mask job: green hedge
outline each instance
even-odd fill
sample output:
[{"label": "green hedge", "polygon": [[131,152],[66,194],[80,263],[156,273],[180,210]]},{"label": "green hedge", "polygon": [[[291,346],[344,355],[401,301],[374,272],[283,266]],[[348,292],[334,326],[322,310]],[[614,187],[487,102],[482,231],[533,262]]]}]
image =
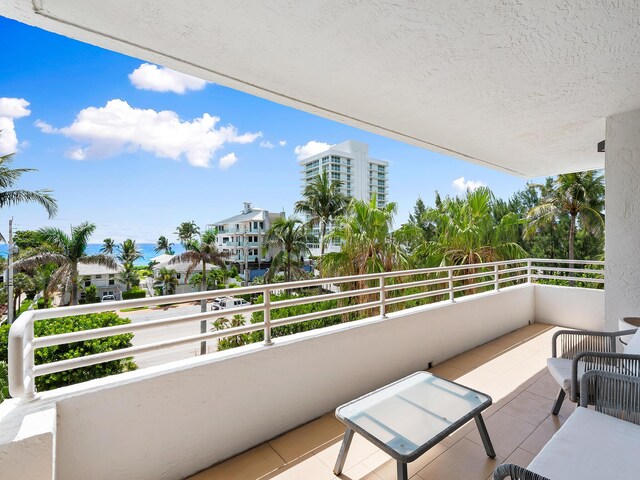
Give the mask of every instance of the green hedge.
[{"label": "green hedge", "polygon": [[122,293],[122,299],[125,300],[132,299],[145,298],[146,296],[146,291],[142,289],[134,289],[136,288],[129,290]]},{"label": "green hedge", "polygon": [[9,398],[8,383],[8,370],[6,362],[0,362],[0,403],[2,403],[5,399]]},{"label": "green hedge", "polygon": [[[122,334],[85,341],[40,348],[35,351],[35,363],[38,365],[131,347],[132,334]],[[130,357],[100,364],[42,376],[36,379],[36,386],[38,391],[45,391],[90,380],[137,369],[136,365]],[[130,320],[126,318],[121,318],[113,312],[106,312],[86,315],[64,317],[38,321],[34,322],[34,332],[36,337],[128,324]],[[7,354],[9,325],[2,325],[0,329],[0,362],[7,362]]]}]

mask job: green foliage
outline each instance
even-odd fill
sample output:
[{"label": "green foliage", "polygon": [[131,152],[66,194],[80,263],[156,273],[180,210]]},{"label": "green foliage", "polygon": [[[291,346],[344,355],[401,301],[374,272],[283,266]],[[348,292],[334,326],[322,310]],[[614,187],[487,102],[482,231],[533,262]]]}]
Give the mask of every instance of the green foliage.
[{"label": "green foliage", "polygon": [[52,304],[52,303],[51,299],[46,298],[42,297],[43,298],[38,299],[36,308],[38,309],[42,309],[51,308]]},{"label": "green foliage", "polygon": [[128,290],[122,293],[122,299],[125,300],[143,298],[147,297],[146,296],[146,291],[143,289],[134,287],[130,290]]},{"label": "green foliage", "polygon": [[26,298],[21,304],[16,316],[18,316],[28,310],[31,306],[33,302],[33,300]]},{"label": "green foliage", "polygon": [[97,294],[97,287],[94,285],[90,285],[86,287],[84,287],[85,298],[84,298],[86,303],[99,303],[100,301]]},{"label": "green foliage", "polygon": [[6,399],[10,398],[8,386],[8,367],[6,362],[0,360],[0,404]]},{"label": "green foliage", "polygon": [[[272,328],[272,334],[274,338],[338,324],[360,318],[356,313],[351,315],[331,315],[321,318]],[[271,315],[272,320],[332,309],[338,307],[338,300],[329,300],[300,305],[281,308],[272,308]],[[264,331],[258,331],[221,339],[218,343],[218,349],[223,350],[251,343],[259,342],[264,340]],[[242,325],[242,323],[235,323],[223,317],[213,323],[213,330],[219,330]],[[271,302],[299,297],[301,295],[312,295],[318,291],[317,290],[298,294],[285,293],[281,294],[272,294]],[[251,323],[260,323],[264,321],[264,315],[261,311],[252,313]],[[260,295],[255,299],[255,303],[262,303],[264,297]],[[234,319],[239,322],[237,314]]]},{"label": "green foliage", "polygon": [[42,246],[46,243],[39,231],[29,230],[19,230],[13,233],[13,242],[16,247],[20,250],[32,249],[36,249]]},{"label": "green foliage", "polygon": [[[40,348],[35,351],[35,364],[39,365],[130,347],[133,334],[123,334],[74,343]],[[90,380],[137,369],[136,365],[131,358],[127,358],[42,376],[36,379],[36,384],[38,391],[45,391]],[[94,314],[56,318],[34,322],[34,332],[37,337],[129,324],[130,320],[125,318],[121,318],[113,312],[107,312]],[[2,325],[0,329],[0,362],[7,362],[7,353],[9,325]]]}]

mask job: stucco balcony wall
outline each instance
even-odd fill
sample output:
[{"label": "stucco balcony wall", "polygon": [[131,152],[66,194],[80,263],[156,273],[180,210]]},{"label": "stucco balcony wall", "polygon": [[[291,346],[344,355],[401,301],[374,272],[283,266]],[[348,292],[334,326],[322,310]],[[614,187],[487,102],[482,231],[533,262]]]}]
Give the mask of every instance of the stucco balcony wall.
[{"label": "stucco balcony wall", "polygon": [[[255,344],[210,356],[195,358],[77,385],[42,394],[38,401],[55,405],[57,412],[54,443],[56,479],[181,479],[265,441],[334,409],[337,405],[414,371],[433,365],[537,320],[568,326],[592,328],[603,323],[603,291],[526,284],[462,298],[453,303],[443,302],[392,314],[386,319],[374,318],[276,339],[273,346]],[[22,449],[11,460],[28,465],[29,458],[20,458]]]}]

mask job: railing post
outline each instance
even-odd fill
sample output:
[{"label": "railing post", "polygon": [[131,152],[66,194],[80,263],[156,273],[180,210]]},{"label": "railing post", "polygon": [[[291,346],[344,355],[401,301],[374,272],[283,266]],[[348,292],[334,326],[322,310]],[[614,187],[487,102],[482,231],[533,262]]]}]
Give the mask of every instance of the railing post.
[{"label": "railing post", "polygon": [[21,402],[32,400],[35,396],[36,391],[35,382],[35,362],[33,341],[34,339],[34,328],[33,311],[27,311],[20,316],[12,326],[9,332],[8,347],[8,364],[9,388],[11,396],[15,398],[19,398]]},{"label": "railing post", "polygon": [[454,299],[453,280],[453,269],[449,267],[448,272],[448,282],[449,298],[452,303],[456,300]]},{"label": "railing post", "polygon": [[530,258],[528,258],[527,261],[527,283],[532,283],[532,262]]},{"label": "railing post", "polygon": [[264,313],[264,345],[272,345],[273,343],[271,333],[271,326],[270,295],[270,289],[266,288],[263,293]]},{"label": "railing post", "polygon": [[496,264],[494,266],[494,290],[497,291],[499,290],[499,266],[500,265]]},{"label": "railing post", "polygon": [[382,318],[386,318],[387,317],[386,312],[386,297],[385,278],[382,274],[380,277],[379,283],[380,289],[380,314]]}]

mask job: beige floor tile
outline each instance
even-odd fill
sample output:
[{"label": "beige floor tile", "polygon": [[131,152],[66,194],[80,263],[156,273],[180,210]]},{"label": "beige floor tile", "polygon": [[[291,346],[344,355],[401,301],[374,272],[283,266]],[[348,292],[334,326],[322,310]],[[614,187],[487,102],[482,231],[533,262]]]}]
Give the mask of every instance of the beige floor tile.
[{"label": "beige floor tile", "polygon": [[519,465],[526,468],[531,462],[534,459],[535,455],[521,448],[517,448],[503,463],[509,463]]},{"label": "beige floor tile", "polygon": [[290,462],[317,449],[330,442],[334,442],[344,434],[345,428],[343,424],[336,420],[333,414],[327,414],[319,418],[285,434],[269,442],[270,446],[287,462]]},{"label": "beige floor tile", "polygon": [[431,373],[439,377],[449,380],[455,380],[464,374],[463,370],[454,367],[445,362],[434,367],[428,370]]},{"label": "beige floor tile", "polygon": [[450,447],[462,439],[476,428],[475,420],[471,420],[468,422],[455,432],[450,435],[441,441],[440,444],[446,447]]},{"label": "beige floor tile", "polygon": [[551,413],[552,403],[548,398],[538,395],[527,390],[518,395],[514,399],[501,409],[501,412],[505,413],[534,425],[538,425]]},{"label": "beige floor tile", "polygon": [[342,475],[338,478],[345,480],[383,480],[374,472],[375,468],[372,468],[364,463],[365,462],[361,462],[347,470],[343,471]]},{"label": "beige floor tile", "polygon": [[[535,430],[536,426],[504,413],[500,410],[485,421],[488,432],[496,453],[502,458],[506,458]],[[476,428],[464,437],[470,440],[481,446],[482,441]]]},{"label": "beige floor tile", "polygon": [[335,480],[335,476],[330,468],[325,465],[318,459],[314,456],[310,456],[302,461],[282,467],[275,472],[260,479],[263,480]]},{"label": "beige floor tile", "polygon": [[[437,444],[415,461],[408,464],[408,473],[410,478],[418,474],[421,470],[447,450],[447,447],[441,444]],[[397,461],[390,459],[384,464],[374,471],[382,480],[396,480],[397,476]]]},{"label": "beige floor tile", "polygon": [[[346,471],[361,462],[368,457],[380,450],[377,447],[367,440],[355,433],[346,460],[343,470]],[[330,468],[334,467],[341,445],[341,441],[326,446],[314,455]]]},{"label": "beige floor tile", "polygon": [[543,396],[552,400],[556,400],[559,390],[559,386],[553,377],[549,374],[545,374],[533,384],[526,389],[533,393]]},{"label": "beige floor tile", "polygon": [[448,366],[456,368],[463,371],[463,372],[467,372],[480,366],[485,363],[486,360],[482,357],[473,353],[473,350],[467,352],[447,360],[446,363]]},{"label": "beige floor tile", "polygon": [[263,477],[283,466],[285,462],[281,458],[268,444],[263,444],[191,477],[189,480],[255,480]]},{"label": "beige floor tile", "polygon": [[553,415],[549,415],[522,443],[519,448],[523,449],[532,454],[537,455],[544,446],[559,429],[562,423],[562,421],[557,417]]},{"label": "beige floor tile", "polygon": [[492,459],[487,456],[484,448],[467,439],[462,439],[431,462],[424,468],[418,472],[418,476],[422,479],[427,480],[439,479],[456,480],[484,480],[490,475],[498,464],[503,460],[499,457]]}]

